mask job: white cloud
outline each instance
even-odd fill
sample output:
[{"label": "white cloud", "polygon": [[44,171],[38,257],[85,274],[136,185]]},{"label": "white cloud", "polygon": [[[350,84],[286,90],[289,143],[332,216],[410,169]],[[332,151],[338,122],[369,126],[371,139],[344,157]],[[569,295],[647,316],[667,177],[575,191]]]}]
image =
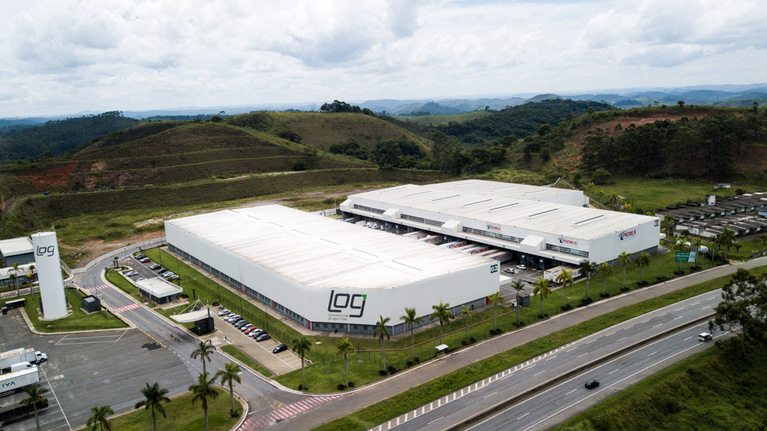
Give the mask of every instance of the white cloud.
[{"label": "white cloud", "polygon": [[59,1],[46,0],[33,2],[0,2],[0,83],[0,116],[55,114],[93,110],[127,110],[201,106],[387,98],[423,98],[495,93],[528,93],[647,86],[764,82],[767,38],[763,33],[767,9],[758,1],[661,0],[625,1],[470,1],[342,0],[281,2],[241,0],[129,0]]}]

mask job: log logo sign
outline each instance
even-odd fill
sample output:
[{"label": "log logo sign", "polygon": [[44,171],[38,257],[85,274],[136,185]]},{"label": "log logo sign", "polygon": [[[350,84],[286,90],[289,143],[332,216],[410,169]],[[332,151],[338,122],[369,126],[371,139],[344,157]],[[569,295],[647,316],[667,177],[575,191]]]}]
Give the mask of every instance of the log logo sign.
[{"label": "log logo sign", "polygon": [[359,294],[337,293],[333,290],[331,290],[327,310],[330,313],[334,313],[330,315],[332,320],[347,320],[344,318],[359,318],[363,316],[367,295]]}]

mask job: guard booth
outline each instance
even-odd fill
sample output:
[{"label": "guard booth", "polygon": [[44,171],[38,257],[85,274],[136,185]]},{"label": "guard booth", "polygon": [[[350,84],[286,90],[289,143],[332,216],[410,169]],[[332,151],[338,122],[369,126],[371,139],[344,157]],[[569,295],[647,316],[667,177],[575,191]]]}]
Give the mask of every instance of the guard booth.
[{"label": "guard booth", "polygon": [[88,295],[81,299],[81,305],[82,309],[86,311],[87,313],[91,313],[101,311],[101,307],[100,300],[96,297],[92,295]]},{"label": "guard booth", "polygon": [[519,306],[524,307],[529,306],[530,304],[530,296],[529,294],[525,292],[521,292],[519,295]]},{"label": "guard booth", "polygon": [[194,329],[197,334],[200,335],[215,331],[214,319],[211,316],[209,307],[205,305],[199,300],[197,300],[185,309],[182,313],[170,316],[170,318],[179,323],[194,323],[195,327]]}]

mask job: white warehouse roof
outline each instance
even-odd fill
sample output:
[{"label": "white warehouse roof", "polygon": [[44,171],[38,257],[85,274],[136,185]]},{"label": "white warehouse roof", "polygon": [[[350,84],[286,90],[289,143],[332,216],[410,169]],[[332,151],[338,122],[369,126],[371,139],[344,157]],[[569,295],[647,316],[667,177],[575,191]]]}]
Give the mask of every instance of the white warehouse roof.
[{"label": "white warehouse roof", "polygon": [[487,266],[488,262],[475,256],[459,253],[410,239],[276,205],[227,210],[166,221],[168,225],[186,232],[216,247],[255,263],[311,289],[391,289],[455,271]]},{"label": "white warehouse roof", "polygon": [[158,277],[141,280],[136,283],[139,288],[153,295],[158,298],[162,298],[176,294],[182,294],[183,289],[165,280]]},{"label": "white warehouse roof", "polygon": [[561,189],[552,187],[500,182],[472,179],[464,180],[433,184],[429,185],[430,188],[436,190],[449,190],[453,192],[466,193],[472,193],[512,199],[530,200],[555,203],[564,203],[572,205],[582,206],[587,203],[586,198],[581,190]]},{"label": "white warehouse roof", "polygon": [[32,242],[29,237],[19,237],[11,239],[0,240],[0,254],[7,257],[23,254],[32,253],[34,250]]},{"label": "white warehouse roof", "polygon": [[[452,216],[475,220],[492,225],[505,226],[537,232],[546,232],[586,240],[591,240],[632,228],[657,218],[648,216],[595,209],[563,203],[555,203],[530,200],[532,196],[539,198],[546,195],[545,191],[536,192],[535,186],[523,186],[517,194],[514,183],[505,188],[506,183],[473,180],[427,185],[408,185],[350,195],[340,208],[350,208],[355,205],[369,206],[386,211],[391,208],[398,209],[401,214],[407,214],[408,208],[440,214],[442,219]],[[559,196],[571,199],[566,193],[559,193],[559,189],[536,187],[551,190],[549,197]]]}]

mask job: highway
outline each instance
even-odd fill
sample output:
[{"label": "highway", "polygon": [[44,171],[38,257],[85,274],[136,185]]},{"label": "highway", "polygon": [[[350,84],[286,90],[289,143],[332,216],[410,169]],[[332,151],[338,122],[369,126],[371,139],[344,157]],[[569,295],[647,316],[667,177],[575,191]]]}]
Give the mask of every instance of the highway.
[{"label": "highway", "polygon": [[[704,344],[697,341],[697,334],[707,329],[707,323],[701,323],[672,335],[652,340],[665,331],[705,318],[713,313],[713,308],[720,300],[721,291],[717,290],[663,308],[619,324],[571,343],[462,389],[379,426],[374,430],[442,430],[449,429],[486,410],[558,377],[563,376],[593,361],[597,361],[638,342],[653,340],[650,344],[571,377],[529,397],[477,424],[471,430],[543,429],[560,422],[580,408],[594,404],[606,394],[611,394],[625,386],[628,379],[659,364],[670,363],[669,359],[692,349],[701,349],[711,346],[711,342]],[[598,379],[602,384],[595,390],[584,389],[586,379]]]}]

